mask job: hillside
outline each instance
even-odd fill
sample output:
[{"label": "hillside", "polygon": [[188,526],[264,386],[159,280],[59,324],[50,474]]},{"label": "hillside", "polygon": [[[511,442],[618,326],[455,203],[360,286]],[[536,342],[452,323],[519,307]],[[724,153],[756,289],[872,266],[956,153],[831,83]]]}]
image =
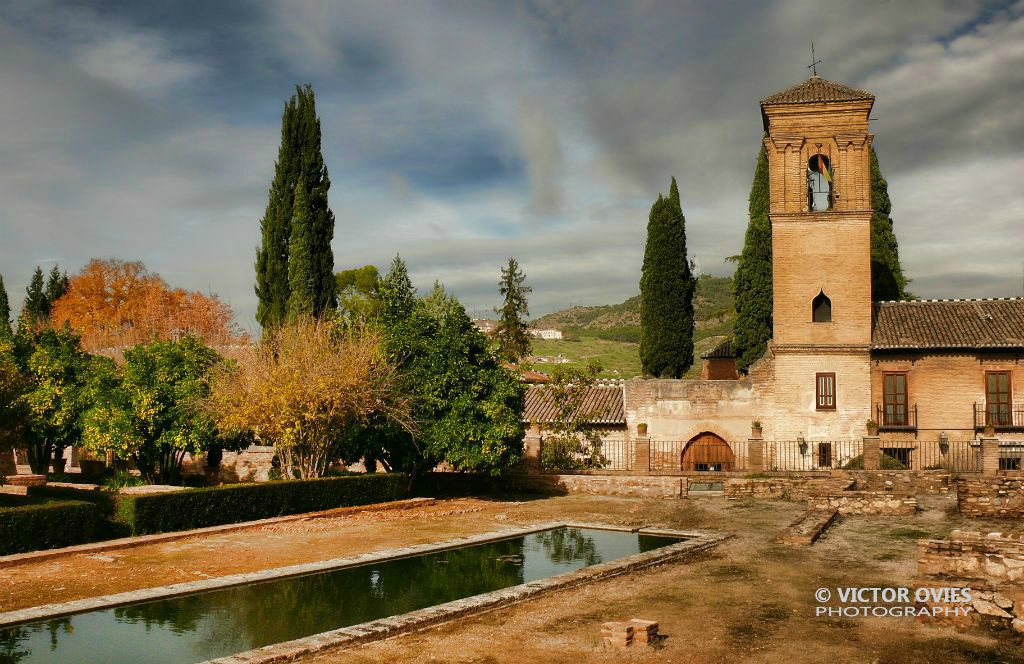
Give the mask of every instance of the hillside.
[{"label": "hillside", "polygon": [[[553,327],[567,332],[604,339],[639,342],[640,296],[636,295],[619,304],[584,307],[575,307],[551,313],[536,319],[532,324],[537,328]],[[696,340],[711,336],[730,335],[735,315],[732,292],[732,279],[728,277],[717,277],[705,275],[698,280],[695,304],[697,323]]]},{"label": "hillside", "polygon": [[[640,306],[640,299],[638,294],[619,304],[571,308],[545,315],[533,321],[532,326],[539,328],[558,328],[566,334],[566,341],[533,340],[533,352],[538,361],[534,367],[542,372],[550,369],[542,359],[563,357],[572,365],[581,365],[592,359],[598,359],[604,367],[603,377],[629,378],[641,374],[638,354]],[[731,335],[735,315],[732,292],[732,278],[704,275],[698,281],[695,303],[696,315],[695,356],[710,349],[727,336]],[[698,357],[687,377],[694,377],[699,373],[700,362]]]}]

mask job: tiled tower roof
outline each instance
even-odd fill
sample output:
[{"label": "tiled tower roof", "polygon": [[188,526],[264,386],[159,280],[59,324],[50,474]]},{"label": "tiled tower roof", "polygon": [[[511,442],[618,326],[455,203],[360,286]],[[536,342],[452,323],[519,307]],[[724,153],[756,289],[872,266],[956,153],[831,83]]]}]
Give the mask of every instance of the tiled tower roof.
[{"label": "tiled tower roof", "polygon": [[818,76],[813,76],[804,82],[769,96],[761,101],[761,106],[842,101],[874,100],[874,96],[868,92],[842,84],[826,80]]}]

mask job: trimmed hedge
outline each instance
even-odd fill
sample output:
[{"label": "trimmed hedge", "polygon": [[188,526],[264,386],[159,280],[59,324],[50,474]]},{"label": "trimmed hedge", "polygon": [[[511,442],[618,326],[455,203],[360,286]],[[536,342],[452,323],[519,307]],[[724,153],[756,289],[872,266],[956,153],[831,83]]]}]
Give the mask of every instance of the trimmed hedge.
[{"label": "trimmed hedge", "polygon": [[343,477],[240,484],[184,490],[166,493],[116,496],[112,518],[134,535],[177,531],[343,507],[399,500],[409,496],[409,479],[406,474],[361,474]]},{"label": "trimmed hedge", "polygon": [[505,492],[500,479],[487,475],[472,473],[434,472],[426,472],[416,478],[413,488],[413,495],[423,497],[458,497],[474,495],[487,495],[500,494]]},{"label": "trimmed hedge", "polygon": [[31,504],[18,507],[0,507],[0,555],[75,545],[93,540],[99,519],[97,506],[93,503],[74,501],[62,501]]}]

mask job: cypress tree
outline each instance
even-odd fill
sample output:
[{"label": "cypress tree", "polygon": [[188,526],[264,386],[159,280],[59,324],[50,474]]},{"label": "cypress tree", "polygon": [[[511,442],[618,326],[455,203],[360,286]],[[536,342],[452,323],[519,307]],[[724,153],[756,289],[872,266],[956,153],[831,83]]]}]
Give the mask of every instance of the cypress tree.
[{"label": "cypress tree", "polygon": [[693,344],[694,320],[693,297],[696,284],[687,255],[684,217],[682,213],[677,184],[673,177],[668,199],[660,195],[650,211],[640,289],[641,326],[640,359],[645,374],[663,378],[681,378],[693,363]]},{"label": "cypress tree", "polygon": [[257,250],[256,269],[257,319],[264,328],[282,323],[290,313],[290,282],[289,257],[297,187],[302,178],[311,233],[309,240],[309,261],[313,296],[311,314],[319,316],[337,306],[331,244],[334,230],[334,217],[328,205],[329,180],[321,149],[321,130],[315,107],[315,97],[312,86],[296,87],[296,92],[285,105],[282,117],[281,142],[273,180],[268,195],[268,203],[261,225],[262,244]]},{"label": "cypress tree", "polygon": [[499,321],[493,333],[498,345],[498,353],[500,357],[511,362],[517,362],[530,353],[530,338],[524,317],[529,316],[527,294],[532,293],[532,288],[525,285],[525,275],[520,269],[518,263],[514,258],[510,258],[507,267],[501,269],[501,279],[499,283],[499,292],[504,298],[503,306],[494,310],[499,316]]},{"label": "cypress tree", "polygon": [[66,272],[62,273],[57,265],[54,265],[49,273],[45,289],[47,316],[49,316],[51,305],[66,293],[69,285],[69,279]]},{"label": "cypress tree", "polygon": [[381,302],[381,316],[386,326],[408,318],[411,314],[415,306],[416,298],[415,290],[410,280],[405,262],[397,254],[392,262],[389,270],[379,287]]},{"label": "cypress tree", "polygon": [[8,296],[2,275],[0,275],[0,338],[8,338],[11,334],[11,321],[10,317],[11,311]]},{"label": "cypress tree", "polygon": [[32,328],[36,328],[43,324],[47,319],[49,311],[48,302],[46,297],[43,272],[37,265],[29,285],[26,290],[26,296],[23,306],[22,317]]},{"label": "cypress tree", "polygon": [[773,285],[772,280],[772,243],[770,217],[770,200],[768,160],[766,151],[763,145],[758,156],[748,204],[749,219],[742,252],[740,256],[734,278],[735,307],[737,315],[734,325],[733,345],[739,369],[745,369],[763,355],[772,336]]},{"label": "cypress tree", "polygon": [[912,297],[906,290],[908,282],[901,268],[898,251],[898,244],[890,215],[892,206],[887,189],[887,182],[881,174],[876,152],[872,146],[870,153],[871,185],[871,204],[873,211],[871,222],[871,251],[872,297],[874,301],[908,299]]},{"label": "cypress tree", "polygon": [[304,177],[300,176],[295,193],[289,245],[288,276],[289,287],[288,316],[290,320],[314,315],[316,302],[316,277],[314,265],[312,220],[307,200]]}]

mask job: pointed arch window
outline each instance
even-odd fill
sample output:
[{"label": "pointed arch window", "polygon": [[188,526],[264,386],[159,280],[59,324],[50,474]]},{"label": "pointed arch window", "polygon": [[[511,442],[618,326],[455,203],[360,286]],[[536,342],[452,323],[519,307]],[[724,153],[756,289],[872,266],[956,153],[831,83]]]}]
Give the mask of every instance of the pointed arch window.
[{"label": "pointed arch window", "polygon": [[832,309],[831,300],[821,290],[812,302],[812,321],[816,323],[828,323],[832,322]]},{"label": "pointed arch window", "polygon": [[807,163],[808,207],[810,211],[826,211],[832,208],[833,199],[832,190],[832,170],[829,158],[819,153],[810,157]]}]

